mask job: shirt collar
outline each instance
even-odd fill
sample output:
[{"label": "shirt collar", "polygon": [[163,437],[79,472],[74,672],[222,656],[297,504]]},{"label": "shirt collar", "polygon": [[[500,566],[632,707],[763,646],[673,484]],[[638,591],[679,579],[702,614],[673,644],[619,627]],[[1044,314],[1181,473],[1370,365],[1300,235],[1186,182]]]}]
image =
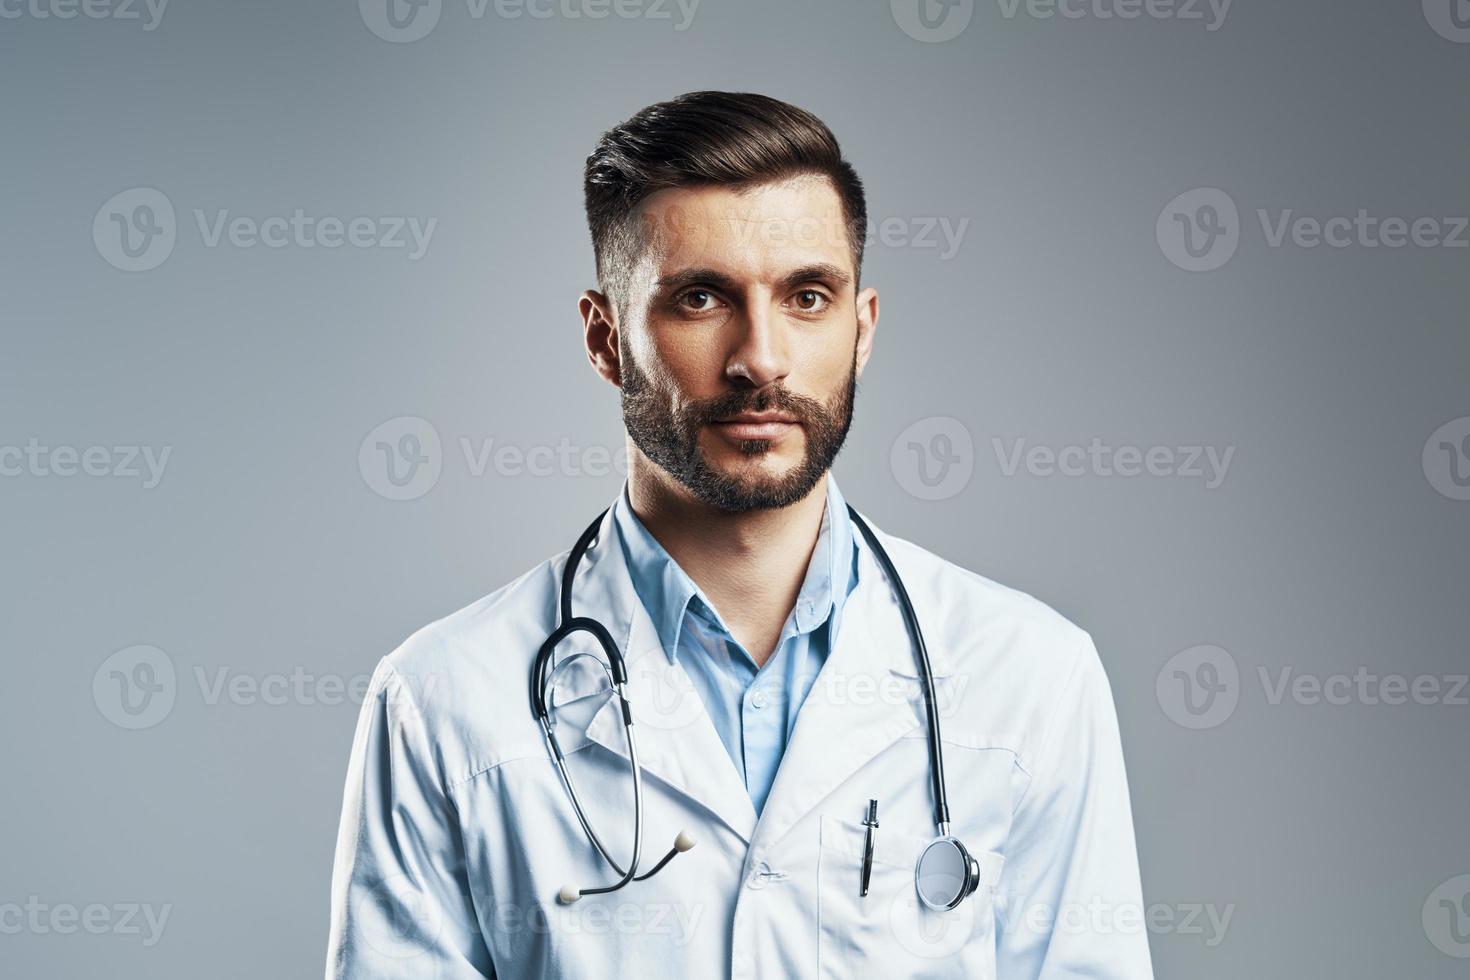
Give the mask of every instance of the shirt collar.
[{"label": "shirt collar", "polygon": [[[633,511],[626,482],[611,510],[634,589],[654,624],[661,644],[671,662],[676,661],[681,629],[687,614],[694,612],[724,634],[730,635],[710,600],[649,531]],[[840,621],[841,606],[856,581],[856,548],[850,516],[834,476],[829,472],[826,477],[826,500],[819,534],[790,620],[779,642],[784,642],[793,632],[806,633],[830,620],[834,635]]]}]

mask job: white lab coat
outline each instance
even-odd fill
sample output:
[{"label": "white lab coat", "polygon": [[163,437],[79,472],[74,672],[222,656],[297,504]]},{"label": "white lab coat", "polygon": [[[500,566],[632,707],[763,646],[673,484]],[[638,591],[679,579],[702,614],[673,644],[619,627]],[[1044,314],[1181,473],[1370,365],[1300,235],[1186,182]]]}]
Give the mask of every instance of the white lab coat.
[{"label": "white lab coat", "polygon": [[[651,867],[684,828],[698,843],[650,880],[564,907],[556,899],[563,884],[594,886],[615,878],[582,833],[531,712],[528,685],[531,657],[554,626],[563,553],[480,601],[418,632],[378,665],[363,706],[351,755],[333,879],[328,978],[714,978],[1150,978],[1151,972],[1124,764],[1108,682],[1089,636],[1044,605],[890,536],[881,536],[908,588],[927,640],[939,695],[953,831],[981,862],[982,888],[953,912],[937,914],[916,903],[913,869],[920,850],[935,836],[921,688],[897,599],[861,536],[859,576],[831,655],[805,703],[760,820],[693,686],[660,649],[654,627],[632,588],[611,517],[578,572],[573,614],[600,618],[626,653],[646,803],[643,869]],[[594,828],[621,862],[632,848],[631,785],[619,712],[597,670],[583,659],[558,690],[560,738]],[[870,893],[859,898],[864,811],[870,797],[880,802]],[[594,648],[581,634],[563,643],[563,653]]]}]

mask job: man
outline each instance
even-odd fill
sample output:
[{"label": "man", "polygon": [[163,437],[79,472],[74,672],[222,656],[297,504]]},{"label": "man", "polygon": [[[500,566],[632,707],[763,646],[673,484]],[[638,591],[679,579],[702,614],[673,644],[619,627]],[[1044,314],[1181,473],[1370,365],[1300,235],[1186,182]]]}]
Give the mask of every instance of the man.
[{"label": "man", "polygon": [[600,288],[579,298],[587,355],[596,372],[621,390],[630,476],[575,571],[570,614],[600,620],[625,659],[643,791],[643,875],[681,831],[698,844],[649,877],[607,894],[588,890],[617,881],[632,852],[634,796],[619,700],[609,690],[596,645],[586,633],[564,641],[551,700],[559,744],[598,847],[581,824],[526,693],[534,654],[558,624],[563,553],[468,608],[420,631],[378,666],[362,711],[348,775],[332,892],[329,977],[855,977],[1150,978],[1125,769],[1108,684],[1089,636],[1040,603],[950,564],[913,544],[882,535],[928,642],[954,834],[974,859],[978,887],[954,909],[936,912],[917,899],[915,865],[937,833],[923,678],[890,581],[829,472],[851,422],[855,387],[873,351],[879,295],[859,282],[866,214],[862,186],[825,124],[798,108],[761,96],[701,91],[646,109],[604,135],[587,163],[585,191]]}]

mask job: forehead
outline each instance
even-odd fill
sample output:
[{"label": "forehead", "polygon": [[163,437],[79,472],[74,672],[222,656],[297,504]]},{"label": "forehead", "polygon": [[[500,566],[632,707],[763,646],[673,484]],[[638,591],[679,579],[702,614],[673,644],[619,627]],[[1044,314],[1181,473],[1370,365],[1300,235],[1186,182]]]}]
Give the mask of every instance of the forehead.
[{"label": "forehead", "polygon": [[642,244],[640,271],[655,279],[688,268],[707,268],[741,281],[772,281],[797,268],[826,263],[853,274],[853,257],[841,201],[830,180],[823,176],[804,176],[743,187],[720,185],[663,189],[642,201],[634,216]]}]

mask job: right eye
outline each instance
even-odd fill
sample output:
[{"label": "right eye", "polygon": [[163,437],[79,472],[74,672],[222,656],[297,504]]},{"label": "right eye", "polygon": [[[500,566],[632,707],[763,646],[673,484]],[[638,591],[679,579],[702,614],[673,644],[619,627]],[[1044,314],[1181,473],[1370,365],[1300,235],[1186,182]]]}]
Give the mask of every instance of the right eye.
[{"label": "right eye", "polygon": [[691,288],[678,295],[674,303],[682,312],[706,312],[714,308],[717,301],[715,295],[707,289]]}]

